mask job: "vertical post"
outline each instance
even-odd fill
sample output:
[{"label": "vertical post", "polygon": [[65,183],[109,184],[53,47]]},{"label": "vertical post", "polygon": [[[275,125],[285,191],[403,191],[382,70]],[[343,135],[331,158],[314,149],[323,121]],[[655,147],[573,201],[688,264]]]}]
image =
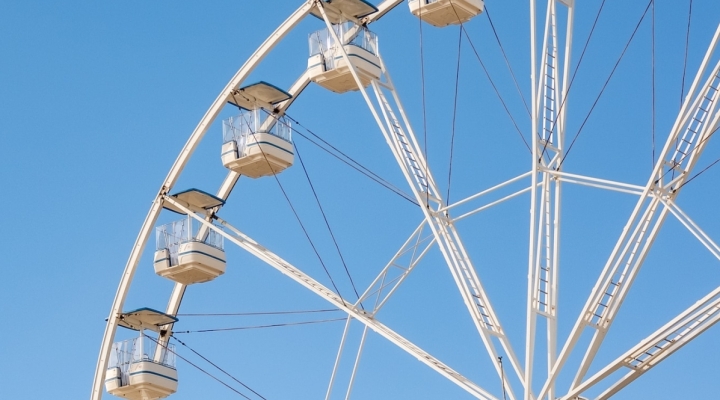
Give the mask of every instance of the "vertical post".
[{"label": "vertical post", "polygon": [[[538,18],[536,6],[536,0],[532,0],[530,21],[531,29],[531,42],[532,136],[532,176],[530,239],[529,249],[527,321],[526,336],[526,375],[531,374],[527,381],[532,382],[538,317],[544,318],[546,325],[546,359],[548,375],[555,363],[557,342],[557,305],[558,301],[561,194],[561,183],[550,171],[560,171],[563,153],[569,68],[573,21],[573,0],[548,0],[543,32],[542,53],[538,56],[537,24]],[[567,27],[563,63],[559,62],[557,18],[559,4],[567,6]],[[553,389],[546,393],[551,400],[555,397]],[[526,392],[526,400],[532,399],[532,395]],[[538,398],[544,398],[542,393]]]},{"label": "vertical post", "polygon": [[346,323],[341,340],[336,359],[326,394],[325,400],[329,400],[330,398],[336,375],[339,365],[347,336],[352,318],[351,316],[348,316]]},{"label": "vertical post", "polygon": [[138,349],[138,353],[141,361],[143,360],[144,352],[144,337],[145,339],[144,329],[140,328],[138,340],[139,342],[136,348]]},{"label": "vertical post", "polygon": [[[490,357],[494,361],[497,356],[491,335],[498,338],[523,386],[530,390],[526,382],[525,375],[508,339],[493,310],[488,297],[470,260],[450,217],[438,213],[430,207],[430,200],[439,207],[444,205],[440,194],[432,179],[430,172],[410,125],[407,121],[388,72],[380,57],[381,68],[387,81],[384,85],[391,93],[405,125],[404,129],[376,80],[371,82],[385,121],[385,125],[360,80],[358,74],[343,46],[339,46],[341,52],[349,67],[349,71],[353,77],[378,126],[393,152],[400,167],[419,203],[425,205],[422,210],[461,294]],[[336,42],[341,43],[328,18],[322,1],[316,0],[315,4],[322,15],[330,34]],[[496,372],[501,375],[500,367],[496,365]],[[510,389],[510,398],[515,399]]]},{"label": "vertical post", "polygon": [[525,371],[525,383],[524,400],[532,400],[532,376],[536,317],[533,310],[533,300],[535,280],[534,262],[535,248],[535,236],[537,193],[538,161],[537,122],[538,118],[536,72],[536,0],[530,0],[530,55],[531,59],[530,63],[531,69],[530,73],[531,85],[531,142],[532,159],[531,170],[531,189],[530,218],[528,264],[528,274],[526,316]]},{"label": "vertical post", "polygon": [[352,372],[346,395],[345,400],[349,400],[351,392],[355,379],[361,355],[364,348],[364,345],[368,330],[368,326],[365,326],[363,332],[358,350]]}]

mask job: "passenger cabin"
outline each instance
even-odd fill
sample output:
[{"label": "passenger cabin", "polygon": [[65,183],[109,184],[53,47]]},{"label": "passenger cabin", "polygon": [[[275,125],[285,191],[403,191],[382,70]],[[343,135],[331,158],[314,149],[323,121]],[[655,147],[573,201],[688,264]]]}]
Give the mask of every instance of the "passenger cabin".
[{"label": "passenger cabin", "polygon": [[177,322],[177,318],[148,308],[144,308],[122,314],[119,322],[120,326],[139,331],[139,337],[114,343],[111,352],[105,378],[105,387],[108,393],[115,396],[131,400],[151,400],[164,398],[176,392],[178,384],[178,377],[175,365],[175,354],[173,345],[152,338],[145,335],[144,330],[149,329],[160,332],[163,326]]},{"label": "passenger cabin", "polygon": [[[156,249],[154,257],[154,269],[156,274],[185,285],[210,281],[223,274],[226,268],[226,259],[224,249],[224,238],[217,231],[207,228],[189,215],[185,218],[156,228]],[[187,206],[186,208],[194,211],[210,209],[224,204],[223,200],[196,189],[192,189],[172,196],[179,203]],[[165,207],[184,214],[183,210],[166,203]]]},{"label": "passenger cabin", "polygon": [[426,22],[437,27],[444,27],[448,25],[464,23],[483,12],[484,8],[484,4],[483,0],[409,0],[409,5],[411,13]]},{"label": "passenger cabin", "polygon": [[[349,21],[332,24],[334,35],[327,28],[317,31],[309,35],[309,45],[310,55],[308,61],[308,73],[310,79],[325,88],[337,93],[359,90],[358,85],[350,70],[351,66],[355,69],[363,87],[367,87],[373,79],[379,79],[381,72],[381,64],[378,54],[378,43],[376,35],[364,27]],[[343,50],[347,55],[351,65],[347,63]],[[335,36],[339,39],[340,43],[336,43]]]},{"label": "passenger cabin", "polygon": [[234,92],[229,100],[231,104],[238,106],[241,110],[239,115],[223,121],[223,141],[221,157],[224,166],[229,169],[240,174],[253,178],[278,174],[293,164],[294,158],[294,149],[291,136],[291,126],[284,116],[277,115],[267,109],[272,110],[277,103],[290,99],[291,95],[265,82],[261,82],[240,89]]}]

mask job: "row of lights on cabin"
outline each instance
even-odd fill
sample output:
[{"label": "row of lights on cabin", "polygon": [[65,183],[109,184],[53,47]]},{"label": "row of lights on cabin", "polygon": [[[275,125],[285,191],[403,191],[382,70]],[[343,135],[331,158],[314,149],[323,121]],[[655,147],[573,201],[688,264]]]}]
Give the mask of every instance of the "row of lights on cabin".
[{"label": "row of lights on cabin", "polygon": [[[286,119],[265,110],[291,98],[290,94],[264,81],[232,91],[227,100],[242,110],[239,115],[223,121],[223,142],[220,159],[225,167],[241,175],[254,178],[278,174],[292,165],[294,160],[291,123]],[[165,343],[161,346],[142,333],[147,328],[160,332],[161,326],[178,321],[174,317],[149,309],[122,314],[126,322],[135,318],[135,325],[127,323],[121,325],[140,331],[140,337],[114,344],[105,382],[106,389],[110,394],[132,400],[148,400],[166,397],[177,391],[177,374],[171,345]],[[346,20],[339,14],[328,11],[333,31],[322,29],[310,34],[308,38],[310,51],[307,69],[310,79],[319,85],[336,93],[360,90],[350,68],[354,68],[363,87],[380,78],[382,69],[378,51],[378,37],[365,27]],[[226,261],[222,236],[213,230],[205,229],[189,215],[183,219],[157,228],[154,268],[158,275],[185,285],[207,282],[225,273]],[[424,21],[438,27],[466,22],[483,11],[483,0],[409,0],[410,12]],[[194,210],[222,205],[222,200],[198,190],[190,190],[173,196],[179,202]],[[360,18],[378,11],[375,7],[363,0],[336,0],[331,3],[345,13]],[[312,13],[321,18],[320,10],[314,9]]]}]

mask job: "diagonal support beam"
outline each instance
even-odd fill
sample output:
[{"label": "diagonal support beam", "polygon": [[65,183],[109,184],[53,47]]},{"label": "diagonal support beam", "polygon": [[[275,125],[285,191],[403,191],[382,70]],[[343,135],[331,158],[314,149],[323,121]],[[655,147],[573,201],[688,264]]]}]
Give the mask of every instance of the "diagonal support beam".
[{"label": "diagonal support beam", "polygon": [[[593,336],[579,367],[571,388],[577,387],[585,376],[593,360],[639,271],[668,213],[668,208],[663,206],[661,199],[674,202],[694,168],[708,141],[717,128],[720,117],[720,61],[708,71],[709,62],[720,39],[720,29],[719,25],[665,145],[651,176],[642,193],[583,309],[574,326],[545,385],[541,391],[541,397],[554,381],[583,332],[587,329],[593,330]],[[704,83],[700,84],[704,76]]]},{"label": "diagonal support beam", "polygon": [[[466,198],[449,205],[441,208],[436,211],[441,212],[453,209],[460,206],[500,190],[514,183],[527,179],[531,174],[531,172],[526,172],[524,173],[499,184],[498,184]],[[487,207],[489,205],[486,205],[479,208]]]},{"label": "diagonal support beam", "polygon": [[[426,254],[435,242],[435,240],[431,233],[425,232],[425,221],[423,221],[373,281],[355,304],[357,306],[375,294],[375,302],[371,315],[375,315],[386,303]],[[385,294],[385,291],[389,286],[390,288]],[[392,272],[396,272],[394,277]]]},{"label": "diagonal support beam", "polygon": [[352,321],[352,317],[348,316],[346,321],[345,328],[344,328],[334,366],[332,371],[325,398],[325,400],[330,400],[334,385],[337,373],[345,346],[350,327]]},{"label": "diagonal support beam", "polygon": [[701,242],[714,256],[720,260],[720,246],[707,234],[681,209],[673,202],[667,199],[663,199],[663,203],[668,207],[671,213]]},{"label": "diagonal support beam", "polygon": [[640,185],[631,184],[598,178],[575,174],[554,170],[545,169],[544,171],[550,174],[565,183],[570,183],[590,187],[612,191],[631,194],[639,196],[643,194],[644,186]]},{"label": "diagonal support beam", "polygon": [[[357,310],[360,304],[374,296],[375,300],[372,311],[368,314],[374,317],[414,269],[434,243],[433,235],[424,233],[425,221],[423,221],[416,229],[360,297],[354,306]],[[340,363],[346,344],[352,317],[348,316],[326,394],[325,400],[330,400]],[[365,341],[367,330],[367,325],[363,332],[363,338],[360,343],[348,386],[346,397],[349,397]],[[385,290],[390,287],[386,293]]]},{"label": "diagonal support beam", "polygon": [[618,370],[625,369],[629,371],[604,391],[597,399],[607,399],[651,369],[715,324],[720,320],[720,286],[709,294],[632,348],[602,369],[566,395],[561,399],[566,400],[572,399],[607,379]]},{"label": "diagonal support beam", "polygon": [[[522,384],[526,385],[522,369],[509,341],[497,318],[453,223],[447,212],[440,213],[436,211],[444,205],[439,191],[435,183],[402,107],[382,58],[378,55],[385,82],[379,83],[378,79],[371,82],[378,103],[378,107],[373,103],[359,77],[358,73],[343,46],[338,46],[349,70],[399,165],[406,179],[410,185],[422,210],[459,290],[499,376],[504,377],[503,372],[495,361],[498,355],[493,342],[493,337],[497,338],[510,360],[514,370]],[[329,32],[336,43],[342,43],[337,36],[323,8],[323,2],[318,1],[316,5],[322,14]],[[391,92],[395,104],[402,118],[402,125],[383,93],[382,87]],[[508,391],[511,400],[515,398],[511,390]],[[377,108],[381,110],[384,119],[380,118]]]},{"label": "diagonal support beam", "polygon": [[[493,308],[466,250],[454,223],[448,211],[438,211],[444,204],[440,191],[436,185],[397,95],[388,72],[381,59],[381,64],[386,80],[384,87],[391,93],[394,103],[402,118],[402,123],[397,117],[381,86],[375,80],[372,84],[377,102],[380,106],[384,121],[378,123],[398,163],[420,204],[426,220],[432,231],[455,282],[499,376],[503,378],[503,372],[495,361],[499,357],[492,337],[498,339],[520,381],[525,384],[524,377],[518,360]],[[513,392],[508,386],[509,398],[515,399]],[[369,106],[374,109],[374,105],[368,101]]]},{"label": "diagonal support beam", "polygon": [[266,263],[281,273],[327,301],[353,318],[364,324],[369,328],[456,384],[460,387],[479,399],[496,400],[491,394],[460,374],[371,316],[365,311],[356,307],[314,279],[238,230],[223,219],[215,217],[220,224],[232,231],[232,235],[213,225],[204,218],[192,212],[169,196],[164,196],[164,200],[180,209],[205,226]]},{"label": "diagonal support beam", "polygon": [[[306,70],[295,82],[289,89],[290,98],[276,105],[274,111],[279,115],[283,115],[300,93],[307,87],[310,81]],[[180,283],[176,283],[173,288],[166,309],[165,313],[169,315],[177,315],[187,286]],[[241,176],[235,172],[230,170],[221,184],[220,187],[216,193],[216,197],[227,200]],[[164,336],[158,337],[158,345],[156,352],[157,357],[160,357],[163,346],[168,343],[171,335],[174,324],[168,324],[162,328],[166,332]],[[277,122],[277,118],[267,118],[262,129],[268,130]],[[209,231],[204,226],[201,226],[196,237],[203,239]],[[207,216],[208,220],[221,208],[217,207],[209,212]]]},{"label": "diagonal support beam", "polygon": [[[330,400],[331,398],[333,388],[339,367],[343,352],[347,342],[347,338],[349,331],[350,325],[352,321],[352,317],[348,316],[338,352],[326,395],[325,400]],[[367,337],[368,330],[368,326],[364,325],[363,331],[350,375],[346,393],[345,400],[349,400],[356,377],[361,356],[364,349],[365,341]]]}]

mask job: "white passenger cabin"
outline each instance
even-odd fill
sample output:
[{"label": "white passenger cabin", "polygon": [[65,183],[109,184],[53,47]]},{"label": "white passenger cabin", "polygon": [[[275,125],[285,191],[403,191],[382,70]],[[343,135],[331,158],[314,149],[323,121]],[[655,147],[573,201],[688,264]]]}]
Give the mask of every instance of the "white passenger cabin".
[{"label": "white passenger cabin", "polygon": [[482,13],[484,9],[484,4],[483,0],[409,0],[408,3],[412,14],[437,27],[442,27],[453,24],[458,24],[466,22],[472,18]]},{"label": "white passenger cabin", "polygon": [[[214,230],[204,227],[189,215],[185,218],[156,228],[156,249],[154,257],[154,270],[158,275],[186,285],[205,282],[209,281],[224,273],[226,268],[226,260],[224,248],[224,237]],[[173,196],[179,199],[188,199],[188,192],[196,197],[205,197],[213,200],[222,201],[206,193],[193,189],[191,191],[183,192]],[[172,208],[165,204],[165,208]]]},{"label": "white passenger cabin", "polygon": [[178,377],[175,365],[175,354],[173,345],[161,342],[145,335],[143,329],[151,329],[159,332],[163,326],[177,322],[177,318],[168,315],[148,308],[138,309],[121,315],[119,325],[131,329],[140,331],[139,337],[114,343],[111,352],[105,377],[105,387],[107,392],[115,396],[131,400],[151,400],[164,398],[176,392],[178,385]]},{"label": "white passenger cabin", "polygon": [[350,63],[355,69],[363,87],[367,87],[371,81],[380,77],[381,73],[381,64],[378,54],[378,43],[376,35],[364,27],[346,21],[332,25],[334,32],[342,43],[337,43],[328,29],[323,29],[310,34],[309,39],[310,55],[308,61],[308,73],[310,79],[325,88],[337,93],[342,93],[353,90],[360,90],[353,76],[342,50],[344,49],[348,56]]},{"label": "white passenger cabin", "polygon": [[229,169],[240,174],[253,178],[278,174],[293,164],[294,158],[294,148],[292,142],[292,129],[290,123],[284,116],[280,116],[266,109],[272,110],[275,104],[290,99],[291,95],[265,82],[260,82],[235,91],[229,98],[229,102],[239,107],[241,111],[239,115],[223,121],[223,143],[221,153],[221,158],[224,166]]}]

